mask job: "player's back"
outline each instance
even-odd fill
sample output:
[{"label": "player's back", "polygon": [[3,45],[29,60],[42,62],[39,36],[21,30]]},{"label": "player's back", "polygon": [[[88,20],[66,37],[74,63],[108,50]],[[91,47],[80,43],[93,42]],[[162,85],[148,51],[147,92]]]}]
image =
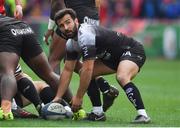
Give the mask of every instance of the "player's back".
[{"label": "player's back", "polygon": [[[64,0],[64,2],[67,8],[71,8],[76,11],[77,15],[78,18],[80,23],[83,23],[84,21],[84,16],[85,17],[87,17],[91,19],[99,20],[99,16],[98,11],[96,7],[95,0]],[[85,19],[85,20],[89,20],[87,19]]]},{"label": "player's back", "polygon": [[[79,36],[82,36],[78,39],[95,39],[95,40],[87,41],[83,43],[91,42],[92,43],[94,41],[95,46],[99,49],[117,49],[129,49],[127,48],[132,47],[138,43],[137,41],[136,41],[132,38],[128,37],[125,35],[121,33],[116,32],[109,29],[105,28],[101,26],[96,26],[85,24],[81,24],[80,28],[79,29],[79,33],[78,31]],[[79,42],[83,42],[83,40],[82,41]]]},{"label": "player's back", "polygon": [[0,15],[0,27],[7,26],[13,24],[19,23],[23,21],[16,20],[15,18],[13,18],[6,16]]},{"label": "player's back", "polygon": [[66,6],[66,7],[71,8],[75,8],[83,6],[91,7],[95,7],[95,0],[64,0],[64,2]]}]

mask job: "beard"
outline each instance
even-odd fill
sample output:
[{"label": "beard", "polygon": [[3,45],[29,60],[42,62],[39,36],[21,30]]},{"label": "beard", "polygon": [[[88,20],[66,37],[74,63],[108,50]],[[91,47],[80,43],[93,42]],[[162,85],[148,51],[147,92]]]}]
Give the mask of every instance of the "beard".
[{"label": "beard", "polygon": [[78,32],[77,27],[77,26],[78,25],[74,24],[73,30],[69,31],[70,30],[65,31],[63,34],[67,39],[71,38],[75,38],[77,35],[77,30]]}]

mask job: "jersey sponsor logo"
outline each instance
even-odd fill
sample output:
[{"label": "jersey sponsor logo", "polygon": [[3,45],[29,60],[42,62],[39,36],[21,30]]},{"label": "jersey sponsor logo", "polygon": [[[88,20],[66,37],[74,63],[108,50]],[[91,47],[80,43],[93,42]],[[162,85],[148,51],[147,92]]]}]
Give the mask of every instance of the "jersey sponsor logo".
[{"label": "jersey sponsor logo", "polygon": [[90,17],[85,16],[84,19],[84,23],[90,24],[93,25],[99,25],[99,21],[94,19],[88,18]]},{"label": "jersey sponsor logo", "polygon": [[125,51],[127,52],[124,52],[122,56],[131,56],[131,52],[129,51]]},{"label": "jersey sponsor logo", "polygon": [[122,37],[122,33],[116,32],[116,33],[118,37]]},{"label": "jersey sponsor logo", "polygon": [[11,29],[11,33],[15,36],[21,35],[32,34],[34,33],[32,29],[29,27],[28,28],[22,29]]},{"label": "jersey sponsor logo", "polygon": [[128,97],[132,103],[133,103],[136,108],[137,106],[136,101],[137,100],[133,98],[133,93],[129,93],[128,96]]},{"label": "jersey sponsor logo", "polygon": [[83,55],[84,57],[88,56],[88,50],[87,46],[85,46],[81,49],[83,49]]}]

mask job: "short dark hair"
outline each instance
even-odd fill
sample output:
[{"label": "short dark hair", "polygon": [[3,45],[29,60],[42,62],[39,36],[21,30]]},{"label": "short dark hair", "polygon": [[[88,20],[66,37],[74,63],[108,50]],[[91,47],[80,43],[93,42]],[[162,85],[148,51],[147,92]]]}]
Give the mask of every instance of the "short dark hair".
[{"label": "short dark hair", "polygon": [[69,8],[64,8],[66,9],[59,10],[55,15],[54,19],[56,24],[57,24],[57,20],[61,19],[63,17],[67,14],[69,14],[72,18],[73,19],[77,18],[77,14],[76,13],[73,9]]}]

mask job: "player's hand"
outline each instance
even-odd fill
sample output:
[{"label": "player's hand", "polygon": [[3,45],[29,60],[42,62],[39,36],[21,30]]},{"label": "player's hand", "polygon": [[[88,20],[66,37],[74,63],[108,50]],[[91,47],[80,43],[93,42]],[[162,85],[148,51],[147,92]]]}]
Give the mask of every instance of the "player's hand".
[{"label": "player's hand", "polygon": [[82,104],[82,98],[78,98],[77,96],[73,96],[72,101],[72,107],[71,107],[73,112],[76,112],[81,108]]},{"label": "player's hand", "polygon": [[19,20],[21,20],[23,16],[22,6],[20,5],[16,5],[16,8],[14,12],[14,17]]},{"label": "player's hand", "polygon": [[52,38],[54,31],[53,29],[49,30],[48,28],[48,30],[44,35],[43,40],[48,46],[49,44],[48,40],[51,35]]},{"label": "player's hand", "polygon": [[50,102],[56,103],[60,103],[62,100],[62,98],[56,97]]}]

